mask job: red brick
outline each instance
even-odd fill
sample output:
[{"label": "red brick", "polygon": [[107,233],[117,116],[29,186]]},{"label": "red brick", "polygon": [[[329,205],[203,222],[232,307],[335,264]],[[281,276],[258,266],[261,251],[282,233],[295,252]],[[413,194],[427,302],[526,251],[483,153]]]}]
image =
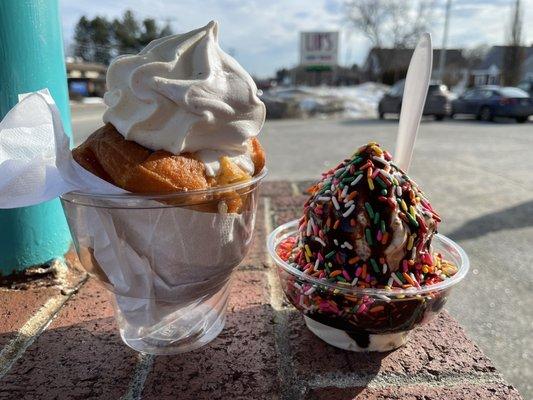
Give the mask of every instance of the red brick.
[{"label": "red brick", "polygon": [[49,298],[60,293],[56,288],[46,287],[32,290],[0,290],[0,348],[15,336],[17,332],[27,321],[34,314],[42,307]]},{"label": "red brick", "polygon": [[277,213],[276,213],[274,217],[273,218],[273,228],[277,228],[278,226],[291,221],[300,217],[300,215],[294,211],[281,211]]},{"label": "red brick", "polygon": [[99,319],[108,319],[114,316],[111,300],[111,295],[109,291],[101,286],[96,280],[91,278],[71,300],[67,304],[61,311],[58,317],[51,324],[49,329],[53,329],[79,325],[79,324],[94,321],[95,317]]},{"label": "red brick", "polygon": [[292,195],[293,191],[291,183],[287,181],[267,181],[262,184],[260,191],[261,196],[269,197],[282,196]]},{"label": "red brick", "polygon": [[249,268],[260,269],[265,268],[265,263],[268,256],[266,246],[266,237],[265,218],[264,199],[260,198],[257,211],[254,232],[253,242],[247,255],[241,264],[241,268]]},{"label": "red brick", "polygon": [[81,267],[74,252],[70,251],[66,256],[69,267],[65,276],[60,279],[57,274],[47,274],[19,285],[22,289],[13,290],[15,289],[0,288],[0,350],[10,340],[15,337],[18,331],[46,302],[50,298],[61,294],[62,291],[69,290],[78,285],[81,280],[85,278],[85,273],[81,271]]},{"label": "red brick", "polygon": [[489,372],[494,372],[495,369],[488,358],[484,356],[478,347],[466,337],[464,332],[457,323],[445,310],[434,321],[415,330],[412,334],[406,346],[388,353],[367,353],[345,352],[327,345],[309,331],[306,326],[301,315],[294,313],[290,319],[290,344],[292,348],[293,361],[297,378],[306,380],[325,372],[352,372],[363,375],[371,375],[391,373],[406,376],[415,376],[421,374],[437,377],[448,374],[459,374]]},{"label": "red brick", "polygon": [[520,394],[511,386],[500,384],[461,384],[461,385],[442,387],[433,387],[425,385],[409,386],[392,386],[384,388],[372,389],[366,387],[346,388],[340,388],[330,387],[314,389],[309,392],[304,398],[308,400],[434,400],[438,400],[442,399],[451,400],[477,399],[482,400],[517,400],[521,399]]},{"label": "red brick", "polygon": [[125,346],[120,339],[114,320],[112,308],[106,290],[97,285],[94,280],[89,280],[81,289],[65,306],[47,330],[43,332],[3,379],[0,391],[0,398],[37,398],[41,399],[64,398],[86,398],[90,397],[117,398],[124,394],[129,384],[131,375],[137,361],[137,353]]},{"label": "red brick", "polygon": [[153,369],[147,379],[143,393],[143,399],[222,399],[272,399],[277,391],[277,376],[276,357],[272,323],[272,312],[268,304],[268,287],[265,273],[240,270],[236,275],[232,289],[226,325],[220,336],[211,343],[198,351],[175,357],[160,357],[156,359]]},{"label": "red brick", "polygon": [[291,196],[279,196],[271,200],[271,206],[273,211],[275,212],[289,210],[294,210],[300,212],[303,208],[304,203],[308,200],[308,196],[304,195],[299,195],[295,196],[289,195]]},{"label": "red brick", "polygon": [[302,194],[307,195],[307,189],[314,185],[317,181],[318,180],[305,180],[307,181],[302,181],[296,182],[296,187],[298,188],[299,194]]},{"label": "red brick", "polygon": [[[265,218],[264,201],[261,200],[258,209],[256,224],[254,234],[254,241],[249,253],[241,265],[243,267],[247,269],[253,267],[260,269],[264,268],[265,264],[268,260],[268,253],[266,247],[266,240],[268,233],[265,228]],[[274,227],[298,217],[303,204],[307,198],[306,196],[292,196],[284,194],[284,195],[271,198],[271,211],[274,217],[269,216],[272,220]]]},{"label": "red brick", "polygon": [[407,374],[414,375],[420,373],[428,373],[437,376],[448,373],[465,373],[494,372],[495,368],[490,361],[473,342],[468,339],[464,331],[459,325],[447,312],[443,310],[435,320],[414,330],[406,346],[399,349],[383,359],[382,368],[388,371],[398,371],[400,367]]},{"label": "red brick", "polygon": [[346,372],[351,370],[349,361],[350,353],[329,345],[317,337],[307,329],[301,314],[295,311],[290,313],[288,325],[288,336],[290,351],[291,364],[294,364],[294,372],[297,380],[307,381],[317,374],[322,374],[338,372]]},{"label": "red brick", "polygon": [[273,215],[272,222],[274,228],[282,224],[298,218],[300,217],[303,209],[303,205],[309,196],[300,195],[298,196],[282,196],[271,199],[271,207]]}]

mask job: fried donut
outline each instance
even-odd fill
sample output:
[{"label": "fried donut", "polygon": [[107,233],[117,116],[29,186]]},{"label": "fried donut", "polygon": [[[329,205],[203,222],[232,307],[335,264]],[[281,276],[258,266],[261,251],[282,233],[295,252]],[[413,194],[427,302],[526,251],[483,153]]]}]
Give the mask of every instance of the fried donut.
[{"label": "fried donut", "polygon": [[[190,153],[175,155],[164,150],[152,151],[132,141],[127,140],[109,123],[96,131],[82,144],[72,151],[74,159],[84,168],[101,178],[117,186],[134,193],[163,193],[179,191],[196,190],[229,184],[250,179],[251,177],[228,158],[222,156],[220,173],[216,178],[208,177],[203,163],[199,161]],[[254,167],[254,175],[259,173],[265,165],[265,153],[257,139],[253,138],[248,143]]]}]

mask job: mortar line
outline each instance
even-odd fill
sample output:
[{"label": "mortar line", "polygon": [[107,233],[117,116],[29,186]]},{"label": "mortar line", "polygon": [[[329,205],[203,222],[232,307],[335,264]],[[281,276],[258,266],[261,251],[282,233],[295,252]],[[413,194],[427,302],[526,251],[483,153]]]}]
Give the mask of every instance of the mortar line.
[{"label": "mortar line", "polygon": [[401,374],[389,373],[375,375],[365,375],[354,373],[331,373],[329,374],[317,375],[307,381],[307,387],[312,388],[335,387],[340,388],[365,387],[374,389],[379,388],[384,388],[392,386],[421,386],[438,388],[443,387],[458,386],[462,384],[479,385],[490,384],[492,383],[508,385],[500,373],[464,373],[447,374],[438,376],[427,373],[419,374],[412,376],[406,376]]},{"label": "mortar line", "polygon": [[271,202],[271,198],[269,197],[263,197],[264,219],[264,226],[267,235],[271,233],[273,229],[273,226],[271,218],[272,217]]},{"label": "mortar line", "polygon": [[137,353],[137,363],[134,371],[127,391],[119,400],[140,400],[142,397],[142,393],[147,378],[152,368],[156,356],[152,355],[143,353]]},{"label": "mortar line", "polygon": [[[240,265],[235,269],[235,272],[244,271],[249,271],[260,272],[264,271],[264,267],[263,269],[259,268],[254,264],[248,263]],[[263,259],[262,262],[266,263],[265,259],[264,261]]]},{"label": "mortar line", "polygon": [[[298,400],[302,397],[303,393],[298,390],[300,388],[295,383],[296,378],[291,367],[291,363],[290,348],[288,338],[288,315],[291,310],[283,305],[283,294],[275,268],[269,257],[266,263],[268,268],[267,275],[269,290],[269,299],[274,315],[274,337],[277,354],[277,361],[278,381],[280,385],[280,394],[282,399]],[[273,230],[271,202],[270,198],[264,197],[265,229],[268,236]]]},{"label": "mortar line", "polygon": [[[270,303],[275,311],[281,311],[283,308],[281,299],[283,295],[279,282],[279,280],[274,270],[275,267],[271,261],[270,256],[266,260],[267,269],[267,277],[270,290],[269,292],[270,296]],[[268,196],[263,199],[264,211],[264,227],[267,236],[272,232],[273,228],[272,219],[271,200]]]},{"label": "mortar line", "polygon": [[45,304],[31,317],[27,321],[18,331],[15,337],[8,342],[0,352],[0,380],[5,376],[16,362],[20,359],[27,349],[48,326],[66,303],[85,283],[88,279],[88,275],[85,275],[81,281],[71,290],[62,292],[66,294],[59,294],[47,300]]},{"label": "mortar line", "polygon": [[292,194],[293,196],[297,196],[301,194],[298,186],[296,182],[297,181],[292,181],[290,184],[292,190]]}]

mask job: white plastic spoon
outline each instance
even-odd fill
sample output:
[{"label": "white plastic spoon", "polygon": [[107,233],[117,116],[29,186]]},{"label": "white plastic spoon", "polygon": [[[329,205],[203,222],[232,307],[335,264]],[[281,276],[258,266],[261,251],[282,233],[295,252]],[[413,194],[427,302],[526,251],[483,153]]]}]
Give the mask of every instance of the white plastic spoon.
[{"label": "white plastic spoon", "polygon": [[432,58],[433,54],[432,49],[431,35],[424,32],[415,49],[410,62],[405,83],[404,91],[399,123],[399,127],[395,152],[394,157],[395,163],[403,170],[407,172],[411,162],[414,147],[425,103],[432,71]]}]

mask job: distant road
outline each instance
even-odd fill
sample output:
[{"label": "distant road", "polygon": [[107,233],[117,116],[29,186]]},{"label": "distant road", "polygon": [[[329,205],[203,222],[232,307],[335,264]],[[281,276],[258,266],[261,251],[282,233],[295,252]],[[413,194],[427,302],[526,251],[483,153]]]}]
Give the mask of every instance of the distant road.
[{"label": "distant road", "polygon": [[92,132],[102,125],[102,116],[105,109],[104,104],[71,104],[71,118],[74,140],[74,145],[76,146],[83,142]]},{"label": "distant road", "polygon": [[[447,307],[511,382],[517,386],[525,398],[533,398],[533,369],[531,364],[533,341],[531,333],[533,317],[533,275],[530,270],[533,263],[533,173],[533,158],[529,155],[533,148],[533,123],[520,124],[510,121],[487,123],[466,120],[437,122],[429,119],[423,121],[416,147],[411,172],[443,217],[440,231],[456,240],[465,248],[471,259],[471,273],[452,295]],[[392,120],[313,120],[280,120],[267,122],[260,137],[267,152],[269,171],[268,180],[301,180],[316,179],[322,171],[336,165],[342,159],[350,155],[359,146],[374,139],[393,151],[398,121]],[[73,106],[72,119],[76,145],[102,124],[103,105]]]}]

